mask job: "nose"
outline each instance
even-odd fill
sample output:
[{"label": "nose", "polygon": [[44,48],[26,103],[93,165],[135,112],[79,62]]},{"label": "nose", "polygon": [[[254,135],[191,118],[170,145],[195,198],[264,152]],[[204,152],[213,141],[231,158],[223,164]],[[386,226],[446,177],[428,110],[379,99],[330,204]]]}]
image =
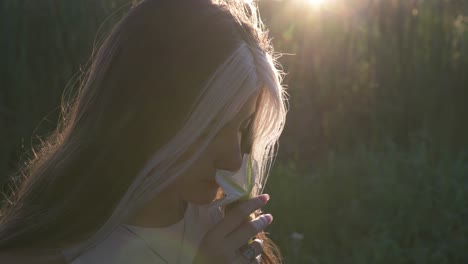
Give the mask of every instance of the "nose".
[{"label": "nose", "polygon": [[232,140],[226,141],[222,144],[221,149],[218,153],[215,166],[218,169],[226,170],[234,172],[239,171],[242,165],[243,155],[240,142],[240,136],[238,135],[236,140]]}]

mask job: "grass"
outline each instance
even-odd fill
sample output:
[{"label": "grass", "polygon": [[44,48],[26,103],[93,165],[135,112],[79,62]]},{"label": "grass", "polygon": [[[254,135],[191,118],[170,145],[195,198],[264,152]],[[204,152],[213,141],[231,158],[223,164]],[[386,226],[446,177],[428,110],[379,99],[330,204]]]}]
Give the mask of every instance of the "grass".
[{"label": "grass", "polygon": [[286,258],[286,263],[409,263],[468,263],[468,228],[465,223],[468,218],[468,160],[466,155],[461,154],[456,157],[450,155],[434,160],[428,145],[419,143],[406,150],[397,149],[394,145],[388,144],[379,150],[362,147],[345,153],[330,153],[326,161],[311,171],[302,171],[295,167],[295,163],[279,163],[273,170],[266,192],[273,196],[266,210],[273,213],[275,220],[270,229],[271,237],[280,245]]}]

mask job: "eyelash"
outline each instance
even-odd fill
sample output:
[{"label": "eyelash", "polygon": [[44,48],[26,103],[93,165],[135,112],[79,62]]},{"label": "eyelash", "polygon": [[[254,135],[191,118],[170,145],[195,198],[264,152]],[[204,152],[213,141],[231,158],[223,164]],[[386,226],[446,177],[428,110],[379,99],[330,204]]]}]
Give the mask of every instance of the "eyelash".
[{"label": "eyelash", "polygon": [[253,118],[252,117],[247,120],[246,121],[244,125],[241,129],[241,148],[243,153],[251,153],[252,145],[253,144],[252,139],[252,129],[251,127]]},{"label": "eyelash", "polygon": [[248,118],[250,119],[243,121],[246,123],[242,125],[241,123],[241,126],[240,131],[245,132],[249,127],[252,120],[252,118]]}]

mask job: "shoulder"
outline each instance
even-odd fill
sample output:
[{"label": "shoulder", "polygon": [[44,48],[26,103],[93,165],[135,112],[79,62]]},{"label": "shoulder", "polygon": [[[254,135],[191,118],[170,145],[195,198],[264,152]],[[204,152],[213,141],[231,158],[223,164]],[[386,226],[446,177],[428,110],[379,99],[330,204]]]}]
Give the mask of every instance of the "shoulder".
[{"label": "shoulder", "polygon": [[[140,264],[161,263],[159,259],[143,240],[140,239],[122,226],[119,226],[110,233],[105,239],[81,252],[77,257],[73,258],[72,264],[78,263],[97,264],[106,263],[123,264],[136,263]],[[72,259],[68,256],[74,255],[67,251],[63,251],[64,255],[67,259]]]},{"label": "shoulder", "polygon": [[40,256],[22,252],[0,252],[0,263],[19,264],[29,264],[33,263],[38,264],[67,264],[66,259],[60,254],[55,255],[51,256],[40,255]]}]

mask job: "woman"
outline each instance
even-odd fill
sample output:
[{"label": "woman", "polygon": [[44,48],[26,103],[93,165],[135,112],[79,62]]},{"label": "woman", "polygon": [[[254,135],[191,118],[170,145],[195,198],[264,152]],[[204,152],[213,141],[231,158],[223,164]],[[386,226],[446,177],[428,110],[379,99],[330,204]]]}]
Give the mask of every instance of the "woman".
[{"label": "woman", "polygon": [[[268,200],[269,195],[260,195],[234,206],[232,210],[212,206],[212,201],[222,198],[223,192],[214,178],[218,170],[238,171],[246,154],[259,165],[255,167],[256,183],[251,195],[261,194],[275,148],[285,122],[286,109],[280,71],[276,68],[271,46],[253,4],[232,1],[184,0],[147,0],[135,5],[109,35],[98,51],[79,91],[69,108],[64,108],[62,121],[56,132],[46,140],[22,173],[23,178],[1,210],[0,229],[0,251],[4,261],[53,263],[250,263],[261,258],[263,263],[280,263],[280,258],[275,246],[262,231],[272,220],[272,216],[258,211]],[[256,219],[246,221],[247,217],[256,210]],[[259,239],[247,245],[248,240],[255,236]]]}]

